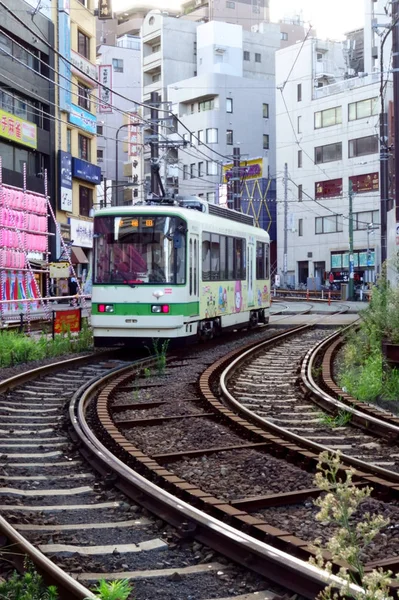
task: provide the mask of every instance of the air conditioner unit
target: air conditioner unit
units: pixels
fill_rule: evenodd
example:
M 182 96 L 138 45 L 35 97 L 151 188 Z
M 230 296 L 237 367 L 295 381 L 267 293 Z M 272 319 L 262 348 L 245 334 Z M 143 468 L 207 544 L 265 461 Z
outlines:
M 307 258 L 312 258 L 313 257 L 313 253 L 312 252 L 308 252 L 307 254 Z

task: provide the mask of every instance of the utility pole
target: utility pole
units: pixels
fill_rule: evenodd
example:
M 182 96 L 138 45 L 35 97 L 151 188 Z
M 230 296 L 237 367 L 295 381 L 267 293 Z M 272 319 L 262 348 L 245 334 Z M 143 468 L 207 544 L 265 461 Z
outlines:
M 286 162 L 284 165 L 284 246 L 283 263 L 284 285 L 285 287 L 287 284 L 287 261 L 288 241 L 287 237 L 288 233 L 288 165 Z
M 150 116 L 151 122 L 151 138 L 150 142 L 151 156 L 150 163 L 151 161 L 151 194 L 156 197 L 159 197 L 159 180 L 158 176 L 159 168 L 159 147 L 158 143 L 159 139 L 159 127 L 158 112 L 159 96 L 157 92 L 151 92 L 150 102 L 151 106 L 151 112 Z
M 398 0 L 392 0 L 392 20 L 393 24 L 392 37 L 392 56 L 393 78 L 394 121 L 395 156 L 394 164 L 395 166 L 395 197 L 396 211 L 399 204 L 399 4 Z M 387 245 L 386 217 L 385 220 L 385 229 L 383 232 L 383 220 L 381 217 L 381 246 L 383 247 L 383 240 L 385 237 L 385 250 Z M 385 211 L 386 214 L 387 207 Z
M 351 180 L 349 180 L 349 295 L 349 300 L 353 300 L 354 296 L 354 264 L 353 241 L 353 185 Z
M 240 147 L 233 147 L 233 176 L 232 180 L 233 184 L 233 208 L 237 211 L 241 211 L 241 201 L 240 184 L 241 180 L 240 175 Z

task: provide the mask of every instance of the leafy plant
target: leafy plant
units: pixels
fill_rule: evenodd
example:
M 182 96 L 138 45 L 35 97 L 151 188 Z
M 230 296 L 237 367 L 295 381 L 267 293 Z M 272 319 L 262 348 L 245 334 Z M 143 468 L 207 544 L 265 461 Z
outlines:
M 32 566 L 28 566 L 28 570 L 22 575 L 16 572 L 7 580 L 0 584 L 0 600 L 57 600 L 58 598 L 57 588 L 53 586 L 46 587 L 43 583 L 42 577 L 36 572 Z
M 149 378 L 151 377 L 151 369 L 146 367 L 143 372 L 144 372 L 144 377 Z
M 97 596 L 99 600 L 127 600 L 132 590 L 132 587 L 128 580 L 126 579 L 108 582 L 102 579 L 94 590 L 94 592 Z
M 170 339 L 166 339 L 161 343 L 160 339 L 153 339 L 152 343 L 153 345 L 153 350 L 156 357 L 156 365 L 158 374 L 164 374 L 166 366 L 166 356 L 169 343 Z
M 320 540 L 315 541 L 316 558 L 310 561 L 331 574 L 333 562 L 342 561 L 347 565 L 340 568 L 338 575 L 344 582 L 343 588 L 337 589 L 331 584 L 317 596 L 322 600 L 328 600 L 340 598 L 353 598 L 357 600 L 392 600 L 388 593 L 392 572 L 379 569 L 366 573 L 363 561 L 364 551 L 382 529 L 388 525 L 389 521 L 380 515 L 372 515 L 365 513 L 362 521 L 356 523 L 353 516 L 359 508 L 364 500 L 370 497 L 372 491 L 371 487 L 359 488 L 353 485 L 352 481 L 354 470 L 350 469 L 345 470 L 340 461 L 340 453 L 331 456 L 328 452 L 324 452 L 319 455 L 318 471 L 315 478 L 316 487 L 326 493 L 315 500 L 315 505 L 321 508 L 315 518 L 325 524 L 334 524 L 336 528 L 334 534 L 327 543 L 325 549 L 331 553 L 331 561 L 325 560 L 322 553 L 322 545 Z M 351 584 L 360 585 L 362 589 L 352 587 Z M 340 477 L 345 471 L 345 479 Z
M 350 412 L 344 410 L 340 410 L 336 416 L 332 416 L 326 413 L 320 413 L 319 418 L 320 423 L 332 428 L 342 427 L 347 425 L 351 421 L 352 415 Z

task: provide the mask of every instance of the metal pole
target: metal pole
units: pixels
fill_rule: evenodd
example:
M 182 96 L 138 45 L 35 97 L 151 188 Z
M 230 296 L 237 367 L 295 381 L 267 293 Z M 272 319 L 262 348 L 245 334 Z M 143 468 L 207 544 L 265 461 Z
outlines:
M 159 183 L 156 170 L 152 166 L 157 164 L 159 159 L 159 148 L 158 144 L 159 138 L 159 132 L 158 109 L 159 97 L 157 92 L 151 92 L 150 102 L 151 104 L 151 112 L 150 116 L 151 124 L 151 139 L 150 143 L 151 153 L 151 193 L 159 198 Z M 156 137 L 156 140 L 153 138 Z
M 381 105 L 380 110 L 380 202 L 381 224 L 381 266 L 387 258 L 387 213 L 389 182 L 389 170 L 388 133 L 388 117 L 385 111 L 384 100 L 384 67 L 383 52 L 385 42 L 392 29 L 390 27 L 383 37 L 381 42 L 380 61 L 380 101 Z M 392 15 L 393 23 L 395 18 L 393 10 Z
M 367 252 L 366 261 L 367 265 L 366 272 L 366 282 L 368 283 L 370 279 L 369 274 L 369 266 L 370 245 L 369 241 L 370 231 L 370 224 L 367 224 Z
M 398 0 L 393 0 L 392 5 L 392 18 L 393 22 L 392 39 L 392 50 L 393 84 L 393 96 L 395 111 L 394 125 L 395 153 L 395 159 L 394 163 L 395 167 L 395 200 L 396 208 L 399 204 L 399 130 L 399 118 L 398 114 L 399 100 L 399 4 Z M 385 235 L 385 248 L 386 246 L 386 221 L 384 222 L 385 230 L 383 233 L 383 220 L 381 217 L 381 240 Z
M 287 263 L 288 241 L 287 237 L 288 231 L 288 165 L 286 162 L 284 165 L 284 245 L 283 266 L 284 282 L 284 286 L 288 285 L 287 284 Z
M 239 211 L 241 210 L 240 187 L 240 147 L 234 147 L 233 150 L 233 206 L 234 210 Z
M 119 156 L 118 158 L 119 152 L 118 139 L 119 133 L 122 129 L 129 126 L 128 122 L 125 124 L 121 125 L 118 129 L 116 133 L 115 146 L 115 159 L 116 163 L 115 172 L 115 180 L 116 196 L 116 200 L 115 205 L 117 206 L 119 205 L 118 200 L 118 176 L 119 166 L 118 161 L 119 163 Z
M 352 181 L 349 181 L 349 295 L 349 300 L 353 300 L 354 296 L 354 265 L 353 242 L 353 186 Z

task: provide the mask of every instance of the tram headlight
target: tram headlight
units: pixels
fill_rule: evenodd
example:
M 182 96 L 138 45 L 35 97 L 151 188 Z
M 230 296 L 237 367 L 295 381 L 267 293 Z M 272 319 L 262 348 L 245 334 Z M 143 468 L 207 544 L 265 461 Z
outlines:
M 113 313 L 114 311 L 114 305 L 106 304 L 99 304 L 98 307 L 98 312 L 101 313 Z
M 154 313 L 161 313 L 162 311 L 162 306 L 160 305 L 152 305 L 151 308 L 151 312 Z

